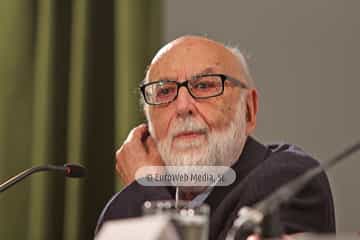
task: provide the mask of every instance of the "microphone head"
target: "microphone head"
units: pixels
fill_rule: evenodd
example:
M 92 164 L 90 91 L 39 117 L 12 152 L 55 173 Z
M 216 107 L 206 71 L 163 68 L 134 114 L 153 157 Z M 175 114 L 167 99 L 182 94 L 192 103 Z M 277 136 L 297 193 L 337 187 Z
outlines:
M 80 178 L 85 176 L 86 174 L 86 168 L 78 164 L 66 164 L 64 165 L 65 169 L 65 174 L 67 177 Z

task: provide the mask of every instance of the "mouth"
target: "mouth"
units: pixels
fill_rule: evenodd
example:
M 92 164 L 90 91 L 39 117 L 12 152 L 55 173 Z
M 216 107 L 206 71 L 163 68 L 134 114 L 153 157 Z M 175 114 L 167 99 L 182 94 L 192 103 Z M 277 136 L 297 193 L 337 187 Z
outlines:
M 174 138 L 174 140 L 189 140 L 204 136 L 205 136 L 205 131 L 186 131 L 175 135 Z

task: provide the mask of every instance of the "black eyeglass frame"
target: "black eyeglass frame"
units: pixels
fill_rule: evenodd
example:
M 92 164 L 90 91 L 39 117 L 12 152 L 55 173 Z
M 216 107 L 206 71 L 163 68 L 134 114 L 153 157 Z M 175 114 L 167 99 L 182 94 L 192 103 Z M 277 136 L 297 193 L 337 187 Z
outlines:
M 185 87 L 188 91 L 189 94 L 195 99 L 206 99 L 222 95 L 224 92 L 225 81 L 227 80 L 234 84 L 236 86 L 238 86 L 242 88 L 248 89 L 248 86 L 244 83 L 237 79 L 230 76 L 228 76 L 224 74 L 200 74 L 202 75 L 197 75 L 188 80 L 182 82 L 178 82 L 173 80 L 161 80 L 144 84 L 143 84 L 139 87 L 144 99 L 147 104 L 155 106 L 164 105 L 168 104 L 176 100 L 178 96 L 179 91 L 181 87 Z M 203 77 L 212 77 L 212 76 L 216 77 L 220 77 L 220 78 L 222 82 L 222 87 L 221 91 L 217 94 L 209 96 L 204 97 L 194 96 L 190 89 L 189 88 L 189 82 Z M 160 83 L 165 83 L 168 82 L 175 83 L 177 86 L 177 90 L 176 94 L 172 100 L 162 103 L 149 103 L 146 97 L 145 88 L 148 86 Z

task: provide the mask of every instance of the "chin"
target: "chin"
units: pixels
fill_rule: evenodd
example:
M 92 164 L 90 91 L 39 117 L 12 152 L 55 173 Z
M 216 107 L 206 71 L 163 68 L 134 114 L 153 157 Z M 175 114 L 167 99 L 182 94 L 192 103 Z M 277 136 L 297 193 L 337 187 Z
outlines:
M 212 165 L 216 164 L 214 163 L 210 160 L 208 155 L 204 153 L 205 152 L 198 148 L 187 148 L 189 149 L 173 152 L 172 151 L 171 157 L 172 158 L 167 161 L 166 160 L 166 165 L 181 166 L 196 166 Z
M 203 148 L 208 146 L 208 142 L 203 139 L 195 139 L 191 140 L 173 140 L 172 143 L 172 150 L 177 151 L 177 150 L 182 151 L 187 151 L 198 150 L 199 148 Z
M 174 146 L 171 150 L 171 155 L 173 155 L 177 157 L 180 157 L 177 155 L 189 155 L 193 156 L 194 155 L 201 154 L 202 150 L 202 147 L 200 146 L 187 146 L 181 145 L 183 146 Z

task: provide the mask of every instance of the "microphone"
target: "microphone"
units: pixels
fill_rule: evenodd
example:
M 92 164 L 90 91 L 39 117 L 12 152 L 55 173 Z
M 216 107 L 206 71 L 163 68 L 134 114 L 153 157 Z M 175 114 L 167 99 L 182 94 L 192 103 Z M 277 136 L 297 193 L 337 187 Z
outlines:
M 360 149 L 360 142 L 358 142 L 324 163 L 316 167 L 310 169 L 303 174 L 280 187 L 266 198 L 258 203 L 251 207 L 246 206 L 241 208 L 238 213 L 238 217 L 234 222 L 232 227 L 226 236 L 226 240 L 234 240 L 238 232 L 244 234 L 257 233 L 264 234 L 264 228 L 268 231 L 272 231 L 267 225 L 272 223 L 272 227 L 277 227 L 270 221 L 275 220 L 273 216 L 282 204 L 287 202 L 305 187 L 307 183 L 311 181 L 315 177 L 322 172 L 332 167 L 356 152 Z M 275 229 L 274 232 L 278 237 L 281 233 L 279 229 Z M 265 234 L 270 236 L 271 234 Z
M 21 181 L 34 173 L 46 171 L 55 171 L 64 172 L 65 176 L 67 177 L 76 178 L 80 178 L 85 176 L 86 174 L 86 168 L 78 164 L 72 164 L 68 163 L 62 166 L 52 165 L 45 165 L 32 167 L 23 171 L 20 173 L 9 179 L 0 185 L 0 192 L 3 192 L 17 183 Z
M 68 163 L 63 166 L 65 169 L 65 176 L 67 177 L 76 178 L 80 178 L 85 177 L 86 173 L 86 168 L 78 164 L 72 164 Z

